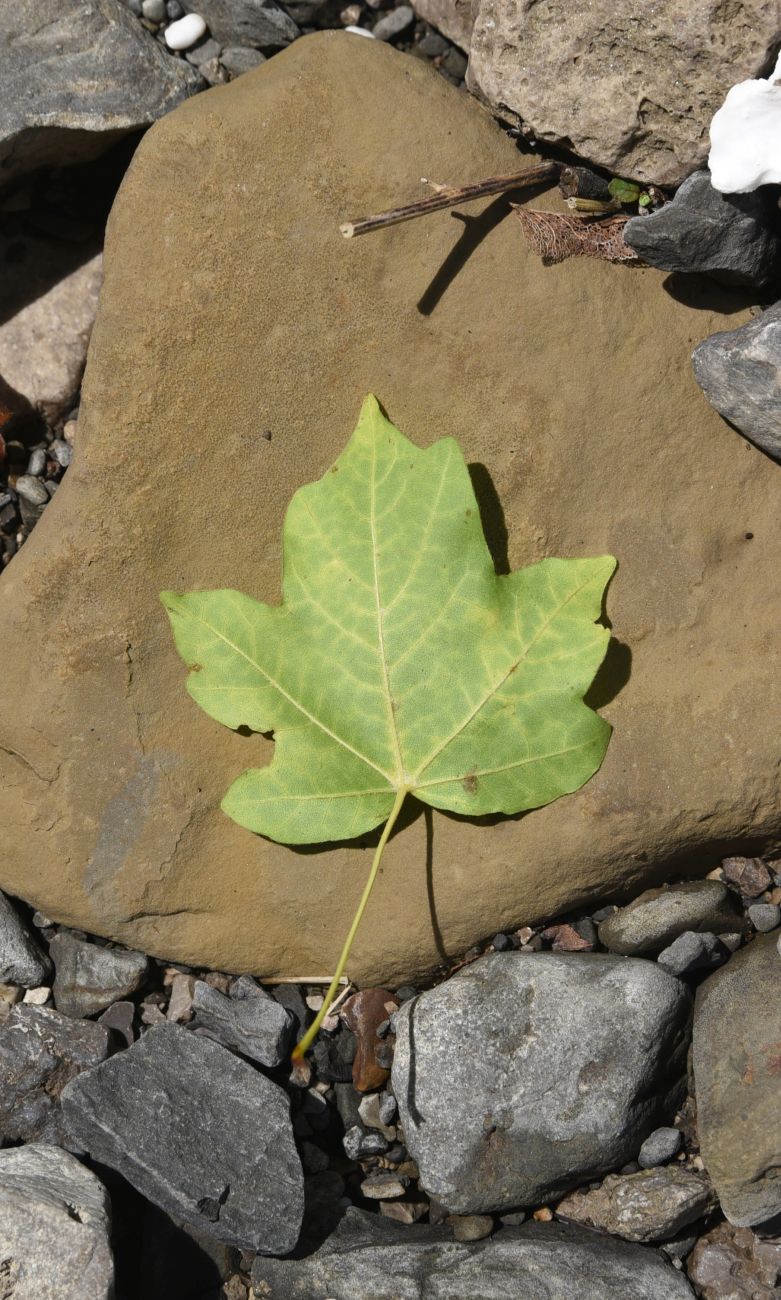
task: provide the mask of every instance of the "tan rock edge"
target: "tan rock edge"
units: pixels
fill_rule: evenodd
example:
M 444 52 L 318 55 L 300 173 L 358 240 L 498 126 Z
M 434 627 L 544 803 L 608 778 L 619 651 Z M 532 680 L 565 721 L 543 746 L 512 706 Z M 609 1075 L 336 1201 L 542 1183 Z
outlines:
M 268 976 L 329 973 L 368 869 L 371 849 L 363 842 L 300 853 L 249 834 L 222 815 L 218 802 L 237 773 L 272 757 L 272 741 L 232 733 L 210 720 L 190 699 L 158 595 L 159 589 L 234 586 L 268 601 L 278 600 L 283 512 L 296 487 L 326 472 L 352 430 L 364 394 L 374 390 L 400 428 L 422 445 L 452 433 L 470 460 L 488 467 L 505 514 L 512 568 L 548 555 L 616 554 L 621 564 L 607 601 L 616 636 L 632 649 L 632 675 L 603 711 L 616 728 L 603 769 L 581 792 L 525 817 L 482 826 L 436 813 L 417 816 L 394 836 L 349 968 L 359 981 L 393 982 L 426 971 L 487 933 L 657 880 L 698 849 L 710 866 L 723 845 L 777 845 L 781 828 L 778 728 L 768 720 L 779 677 L 777 624 L 769 609 L 781 567 L 778 468 L 714 415 L 690 375 L 690 348 L 724 319 L 683 305 L 664 290 L 664 274 L 580 260 L 546 268 L 528 252 L 502 198 L 469 208 L 469 227 L 447 213 L 348 242 L 338 235 L 339 222 L 419 195 L 421 175 L 459 184 L 518 167 L 516 149 L 476 104 L 414 59 L 348 34 L 326 33 L 302 39 L 254 73 L 188 102 L 150 130 L 136 156 L 110 218 L 104 287 L 89 355 L 75 462 L 35 534 L 0 580 L 2 886 L 56 918 L 168 958 Z M 616 693 L 625 656 L 619 649 L 596 700 Z

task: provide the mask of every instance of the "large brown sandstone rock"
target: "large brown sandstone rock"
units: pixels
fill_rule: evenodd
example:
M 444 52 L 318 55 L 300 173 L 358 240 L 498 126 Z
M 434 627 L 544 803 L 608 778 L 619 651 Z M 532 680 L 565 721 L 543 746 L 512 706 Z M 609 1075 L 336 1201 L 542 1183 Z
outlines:
M 708 864 L 727 843 L 756 850 L 781 839 L 778 729 L 767 722 L 779 679 L 777 629 L 770 611 L 781 569 L 778 468 L 721 421 L 697 389 L 688 361 L 692 346 L 722 323 L 709 309 L 689 309 L 663 290 L 663 274 L 581 260 L 546 268 L 529 252 L 502 198 L 471 207 L 469 232 L 447 212 L 352 241 L 339 237 L 338 222 L 416 196 L 422 174 L 460 183 L 519 167 L 515 148 L 475 103 L 414 59 L 345 33 L 304 37 L 255 73 L 189 101 L 152 129 L 137 153 L 110 220 L 105 282 L 88 361 L 75 462 L 35 533 L 0 580 L 1 885 L 58 919 L 160 955 L 264 975 L 328 973 L 371 861 L 368 843 L 350 843 L 302 853 L 253 836 L 221 814 L 218 802 L 237 773 L 272 756 L 271 740 L 231 732 L 206 717 L 188 696 L 158 591 L 231 585 L 270 601 L 278 600 L 283 513 L 295 488 L 325 472 L 350 434 L 364 394 L 374 390 L 400 428 L 423 445 L 448 433 L 491 475 L 504 513 L 512 568 L 547 555 L 616 554 L 621 564 L 607 603 L 618 643 L 595 696 L 616 728 L 603 769 L 581 792 L 524 817 L 482 826 L 436 813 L 417 816 L 395 833 L 351 963 L 352 976 L 382 983 L 421 971 L 497 928 L 550 915 L 581 900 L 654 882 L 697 850 Z M 501 550 L 503 515 L 494 503 L 490 529 Z
M 658 0 L 651 5 L 629 0 L 591 0 L 585 5 L 573 5 L 570 0 L 477 0 L 467 81 L 502 116 L 520 125 L 525 135 L 562 145 L 619 174 L 662 185 L 676 185 L 708 159 L 710 120 L 732 84 L 762 74 L 777 47 L 781 21 L 781 0 Z

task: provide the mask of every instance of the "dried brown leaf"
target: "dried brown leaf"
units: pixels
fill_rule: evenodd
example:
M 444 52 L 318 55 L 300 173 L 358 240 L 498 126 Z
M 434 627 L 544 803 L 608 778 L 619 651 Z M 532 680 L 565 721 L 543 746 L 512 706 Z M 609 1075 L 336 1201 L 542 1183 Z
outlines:
M 512 205 L 520 222 L 525 236 L 534 252 L 541 257 L 545 264 L 554 264 L 573 256 L 589 256 L 612 262 L 639 261 L 636 253 L 623 239 L 623 230 L 628 217 L 622 215 L 603 217 L 581 216 L 532 209 L 518 205 Z

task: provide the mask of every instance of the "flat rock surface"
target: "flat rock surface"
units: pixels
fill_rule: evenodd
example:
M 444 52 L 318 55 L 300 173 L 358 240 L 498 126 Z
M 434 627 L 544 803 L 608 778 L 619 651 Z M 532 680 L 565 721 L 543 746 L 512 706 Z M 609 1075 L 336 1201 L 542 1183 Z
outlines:
M 171 59 L 120 0 L 16 0 L 0 7 L 0 46 L 3 50 L 3 94 L 0 103 L 0 186 L 16 174 L 49 164 L 59 165 L 96 156 L 123 133 L 149 125 L 204 84 L 199 75 L 188 63 Z
M 401 983 L 498 930 L 553 916 L 583 900 L 658 884 L 671 862 L 727 842 L 761 847 L 781 841 L 778 731 L 765 723 L 779 681 L 779 640 L 757 614 L 781 571 L 777 470 L 712 412 L 681 357 L 723 322 L 704 298 L 688 307 L 662 291 L 663 272 L 617 268 L 581 258 L 547 268 L 528 251 L 501 198 L 469 207 L 481 238 L 465 244 L 462 224 L 445 213 L 348 242 L 337 235 L 339 222 L 419 195 L 422 174 L 468 181 L 519 168 L 517 149 L 478 106 L 421 63 L 378 42 L 332 31 L 303 38 L 247 76 L 187 101 L 144 137 L 108 222 L 105 280 L 87 366 L 74 462 L 31 539 L 0 578 L 0 816 L 5 844 L 0 885 L 31 900 L 54 919 L 187 964 L 275 977 L 332 970 L 369 867 L 368 844 L 331 844 L 311 858 L 240 829 L 218 807 L 229 785 L 245 768 L 270 761 L 274 742 L 221 728 L 192 703 L 158 591 L 232 586 L 270 602 L 279 600 L 283 512 L 297 487 L 322 475 L 345 446 L 365 394 L 374 390 L 400 428 L 421 445 L 451 433 L 475 465 L 490 536 L 514 568 L 547 556 L 617 555 L 620 567 L 606 602 L 616 640 L 592 698 L 616 729 L 601 771 L 580 792 L 522 818 L 485 826 L 438 815 L 414 818 L 396 832 L 349 964 L 362 985 Z
M 502 1230 L 487 1241 L 455 1242 L 450 1229 L 398 1224 L 351 1208 L 333 1233 L 313 1255 L 297 1260 L 256 1259 L 252 1275 L 257 1294 L 279 1300 L 431 1300 L 515 1300 L 522 1295 L 539 1300 L 604 1300 L 610 1296 L 625 1300 L 691 1300 L 693 1293 L 684 1277 L 652 1250 L 613 1240 L 568 1225 L 532 1223 Z
M 575 1191 L 558 1204 L 555 1212 L 562 1217 L 621 1237 L 627 1240 L 644 1243 L 669 1240 L 683 1228 L 699 1219 L 716 1204 L 715 1194 L 706 1176 L 675 1165 L 628 1174 L 607 1176 L 601 1187 L 588 1191 Z
M 202 981 L 195 982 L 193 1005 L 197 1026 L 205 1028 L 217 1041 L 266 1067 L 275 1067 L 280 1064 L 292 1042 L 294 1026 L 293 1016 L 248 977 L 244 977 L 234 982 L 228 997 Z
M 149 968 L 149 959 L 142 953 L 104 947 L 78 938 L 61 930 L 52 940 L 50 951 L 55 967 L 53 990 L 57 1009 L 67 1015 L 75 1017 L 95 1015 L 116 1001 L 126 997 L 139 988 Z
M 781 304 L 776 303 L 751 321 L 734 330 L 718 331 L 695 348 L 692 358 L 694 374 L 706 397 L 721 415 L 776 461 L 781 461 Z
M 0 1025 L 0 1143 L 27 1142 L 47 1142 L 67 1147 L 73 1145 L 64 1124 L 59 1096 L 67 1083 L 83 1070 L 89 1070 L 106 1059 L 109 1052 L 109 1034 L 106 1029 L 90 1022 L 76 1021 L 47 1008 L 22 1005 L 13 1008 L 4 1024 Z
M 735 1226 L 752 1226 L 781 1213 L 781 1182 L 777 1174 L 781 1161 L 781 1127 L 778 1122 L 779 1082 L 781 1075 L 781 958 L 775 933 L 758 937 L 701 985 L 696 996 L 693 1041 L 693 1064 L 701 1154 L 726 1216 Z
M 636 955 L 659 952 L 685 932 L 735 933 L 745 929 L 745 920 L 728 888 L 717 880 L 704 880 L 676 884 L 663 889 L 645 891 L 628 906 L 621 909 L 599 925 L 599 939 L 610 951 L 623 955 Z
M 10 899 L 0 892 L 0 982 L 20 985 L 27 988 L 41 985 L 51 969 L 51 963 L 31 932 L 22 920 Z
M 69 1085 L 62 1098 L 70 1133 L 94 1159 L 117 1170 L 154 1204 L 200 1231 L 238 1248 L 285 1255 L 297 1242 L 303 1213 L 303 1174 L 293 1141 L 288 1099 L 282 1089 L 216 1043 L 179 1026 L 168 1024 L 151 1029 L 133 1046 Z
M 663 1119 L 671 1118 L 685 1068 L 690 1010 L 690 997 L 681 983 L 651 962 L 607 956 L 511 953 L 485 957 L 435 989 L 402 1006 L 396 1017 L 397 1039 L 392 1078 L 407 1147 L 419 1167 L 424 1188 L 447 1209 L 463 1214 L 534 1205 L 633 1159 L 647 1134 Z
M 49 1146 L 35 1144 L 0 1151 L 0 1294 L 7 1300 L 45 1300 L 46 1296 L 62 1300 L 114 1300 L 114 1267 L 109 1238 L 110 1208 L 108 1196 L 100 1180 L 69 1153 Z
M 546 0 L 507 6 L 502 0 L 478 0 L 466 83 L 507 119 L 519 122 L 524 134 L 564 146 L 622 176 L 673 186 L 705 163 L 709 149 L 708 124 L 731 84 L 762 74 L 776 47 L 780 15 L 777 0 L 742 0 L 738 7 L 725 8 L 721 0 L 691 0 L 682 8 L 673 0 L 660 0 L 640 15 L 633 0 L 594 0 L 574 11 L 569 0 Z

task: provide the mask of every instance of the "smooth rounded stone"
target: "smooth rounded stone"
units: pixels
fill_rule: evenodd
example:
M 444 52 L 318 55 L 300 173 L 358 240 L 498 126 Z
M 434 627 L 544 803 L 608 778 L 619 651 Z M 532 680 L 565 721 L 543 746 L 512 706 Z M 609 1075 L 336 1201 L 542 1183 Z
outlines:
M 659 952 L 686 931 L 737 932 L 746 925 L 732 894 L 723 883 L 712 880 L 698 880 L 647 891 L 600 923 L 598 929 L 599 941 L 612 952 L 624 955 L 637 955 Z
M 40 448 L 33 451 L 30 456 L 26 474 L 36 477 L 42 476 L 45 470 L 46 464 L 46 451 Z
M 62 1102 L 70 1133 L 92 1157 L 118 1171 L 156 1206 L 222 1242 L 244 1249 L 284 1254 L 296 1245 L 303 1215 L 303 1174 L 293 1141 L 288 1098 L 282 1089 L 213 1041 L 177 1025 L 165 1024 L 150 1029 L 135 1045 L 67 1085 Z
M 201 15 L 196 13 L 189 13 L 166 27 L 164 34 L 165 43 L 171 51 L 182 51 L 189 50 L 201 40 L 207 31 L 207 23 Z
M 49 1146 L 35 1144 L 0 1151 L 0 1294 L 8 1300 L 43 1300 L 44 1296 L 62 1300 L 114 1300 L 114 1266 L 110 1243 L 110 1207 L 108 1195 L 100 1180 L 69 1153 Z
M 88 1022 L 75 1020 L 47 1008 L 23 1005 L 13 1007 L 5 1023 L 0 1026 L 0 1144 L 19 1142 L 43 1142 L 73 1147 L 62 1117 L 60 1095 L 67 1083 L 82 1071 L 88 1071 L 105 1060 L 111 1050 L 109 1033 L 104 1027 Z
M 105 1009 L 112 1003 L 126 997 L 139 989 L 149 971 L 149 960 L 143 953 L 120 949 L 107 948 L 74 937 L 66 931 L 59 931 L 51 942 L 50 951 L 55 968 L 53 991 L 57 1009 L 67 1015 L 77 1017 L 91 1016 Z
M 781 1213 L 781 1180 L 777 1177 L 781 1159 L 781 1126 L 778 1121 L 779 1089 L 779 1043 L 781 1039 L 781 1000 L 778 996 L 781 966 L 775 935 L 760 936 L 732 957 L 726 966 L 708 978 L 697 991 L 693 1035 L 693 1065 L 701 1155 L 727 1219 L 737 1226 L 753 1226 Z
M 776 461 L 781 461 L 781 303 L 776 303 L 753 320 L 734 329 L 715 333 L 697 346 L 692 355 L 694 375 L 711 405 L 727 420 Z
M 194 1024 L 205 1029 L 223 1045 L 266 1067 L 273 1068 L 281 1064 L 292 1046 L 294 1030 L 293 1016 L 259 987 L 251 977 L 243 976 L 234 982 L 227 997 L 202 981 L 196 981 L 192 1004 L 196 1018 Z
M 144 17 L 155 23 L 161 23 L 166 19 L 167 15 L 165 0 L 142 0 L 141 9 L 143 17 Z
M 446 1221 L 452 1229 L 453 1239 L 457 1242 L 467 1242 L 481 1240 L 491 1235 L 494 1229 L 494 1221 L 492 1217 L 487 1215 L 452 1215 Z
M 19 497 L 33 505 L 42 505 L 47 503 L 48 495 L 44 487 L 37 478 L 29 474 L 19 475 L 16 481 L 15 488 Z
M 49 165 L 59 166 L 96 157 L 127 132 L 149 125 L 203 85 L 197 73 L 187 65 L 173 62 L 143 28 L 121 0 L 19 0 L 0 6 L 0 47 L 4 50 L 2 99 L 0 103 L 0 186 L 18 174 Z
M 362 1181 L 360 1187 L 361 1193 L 365 1198 L 375 1200 L 383 1200 L 396 1198 L 404 1195 L 409 1182 L 408 1178 L 391 1173 L 377 1173 L 369 1176 Z
M 0 891 L 0 982 L 29 988 L 41 985 L 52 969 L 50 960 L 23 922 L 10 900 Z
M 705 165 L 709 149 L 708 123 L 723 101 L 725 86 L 763 72 L 777 45 L 778 14 L 765 0 L 741 0 L 739 22 L 725 23 L 721 0 L 691 0 L 682 11 L 675 0 L 660 0 L 639 21 L 634 0 L 594 0 L 574 12 L 568 0 L 508 6 L 500 0 L 478 0 L 471 39 L 468 85 L 504 118 L 518 124 L 526 137 L 559 144 L 616 174 L 662 185 L 677 186 L 694 170 Z
M 608 1176 L 600 1187 L 594 1190 L 573 1192 L 556 1206 L 556 1215 L 613 1234 L 630 1241 L 646 1243 L 666 1240 L 700 1218 L 716 1205 L 716 1195 L 706 1176 L 677 1165 L 648 1169 L 633 1174 Z
M 730 954 L 715 934 L 686 931 L 660 952 L 657 959 L 659 966 L 674 975 L 681 976 L 709 967 L 721 964 Z
M 518 1228 L 504 1228 L 485 1240 L 454 1242 L 450 1227 L 400 1223 L 351 1207 L 334 1230 L 307 1258 L 286 1260 L 256 1259 L 251 1276 L 258 1296 L 270 1295 L 276 1300 L 313 1300 L 314 1296 L 345 1300 L 498 1300 L 517 1300 L 521 1296 L 555 1300 L 605 1300 L 609 1296 L 628 1300 L 692 1300 L 693 1293 L 686 1279 L 654 1250 L 597 1235 L 573 1225 L 528 1223 Z
M 649 961 L 593 954 L 522 954 L 488 955 L 401 1009 L 397 1016 L 397 1040 L 392 1079 L 407 1148 L 419 1167 L 423 1188 L 454 1213 L 469 1214 L 533 1206 L 631 1160 L 646 1136 L 668 1115 L 681 1095 L 690 1021 L 690 997 L 682 984 Z
M 652 1132 L 642 1145 L 638 1155 L 638 1162 L 642 1169 L 650 1169 L 664 1164 L 674 1158 L 681 1146 L 682 1134 L 678 1128 L 672 1127 L 660 1127 Z
M 415 20 L 415 12 L 410 6 L 402 4 L 386 13 L 375 25 L 372 29 L 372 34 L 377 40 L 386 41 L 393 39 L 407 29 Z
M 198 0 L 198 11 L 206 21 L 211 35 L 224 47 L 241 45 L 272 49 L 278 49 L 289 44 L 302 34 L 297 25 L 274 0 Z
M 684 181 L 671 201 L 655 212 L 630 219 L 623 230 L 625 240 L 647 264 L 669 272 L 707 273 L 725 284 L 760 286 L 775 278 L 778 271 L 780 243 L 774 228 L 770 197 L 764 190 L 747 194 L 723 194 L 712 186 L 709 172 L 702 169 Z
M 222 50 L 220 57 L 221 64 L 232 77 L 238 77 L 252 70 L 265 62 L 265 57 L 260 51 L 250 47 L 234 46 L 229 46 Z
M 219 44 L 212 38 L 207 38 L 188 51 L 186 57 L 193 65 L 199 67 L 212 61 L 218 59 L 221 51 Z
M 778 1300 L 779 1290 L 777 1284 L 781 1278 L 781 1243 L 778 1239 L 765 1241 L 756 1236 L 749 1228 L 737 1228 L 723 1221 L 698 1241 L 687 1261 L 687 1272 L 703 1300 Z
M 334 970 L 344 932 L 345 900 L 359 898 L 368 866 L 359 843 L 322 845 L 314 859 L 245 831 L 220 812 L 220 799 L 241 770 L 271 760 L 274 742 L 222 728 L 194 706 L 157 597 L 159 590 L 230 587 L 278 601 L 282 521 L 293 492 L 323 474 L 343 448 L 365 393 L 375 390 L 395 422 L 420 445 L 454 434 L 469 462 L 486 464 L 508 524 L 511 567 L 554 555 L 618 554 L 622 565 L 607 599 L 616 638 L 599 686 L 614 733 L 601 771 L 580 791 L 517 820 L 480 825 L 440 816 L 413 818 L 395 834 L 349 964 L 360 985 L 410 983 L 481 939 L 659 882 L 693 852 L 713 860 L 716 845 L 767 847 L 781 835 L 777 732 L 767 725 L 767 701 L 777 694 L 781 648 L 749 610 L 764 609 L 781 567 L 777 467 L 754 455 L 708 406 L 679 357 L 725 319 L 662 292 L 663 272 L 615 268 L 584 257 L 544 268 L 509 221 L 496 224 L 446 286 L 438 269 L 452 266 L 462 227 L 445 213 L 352 241 L 336 237 L 340 221 L 419 196 L 421 175 L 475 179 L 518 170 L 517 148 L 471 98 L 450 87 L 426 62 L 333 30 L 305 38 L 215 95 L 195 96 L 143 138 L 113 209 L 104 288 L 84 380 L 77 456 L 35 534 L 0 579 L 0 818 L 4 841 L 0 883 L 64 923 L 189 965 L 283 977 Z M 211 466 L 209 479 L 176 486 L 194 445 Z M 729 695 L 737 767 L 724 762 L 724 691 Z M 250 365 L 249 338 L 267 361 Z
M 768 933 L 777 928 L 781 923 L 781 906 L 773 903 L 753 903 L 747 910 L 751 923 L 759 933 Z

